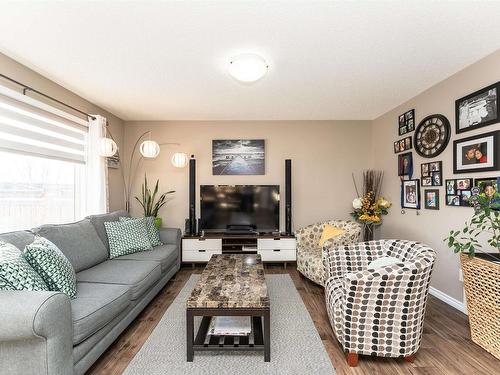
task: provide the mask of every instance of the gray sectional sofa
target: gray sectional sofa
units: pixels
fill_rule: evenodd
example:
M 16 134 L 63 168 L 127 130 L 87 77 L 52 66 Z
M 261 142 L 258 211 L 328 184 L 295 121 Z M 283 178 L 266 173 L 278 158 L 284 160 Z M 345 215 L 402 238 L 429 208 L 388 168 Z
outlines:
M 0 291 L 0 374 L 83 374 L 113 342 L 176 273 L 180 267 L 180 243 L 181 233 L 179 229 L 160 229 L 160 238 L 164 245 L 155 247 L 152 251 L 136 253 L 109 260 L 108 242 L 103 222 L 118 220 L 120 216 L 129 216 L 126 211 L 119 211 L 108 214 L 92 216 L 76 223 L 57 225 L 45 225 L 30 231 L 22 231 L 0 234 L 0 240 L 14 244 L 20 249 L 32 242 L 35 233 L 47 238 L 58 246 L 71 262 L 77 274 L 77 297 L 71 301 L 65 294 L 58 292 Z

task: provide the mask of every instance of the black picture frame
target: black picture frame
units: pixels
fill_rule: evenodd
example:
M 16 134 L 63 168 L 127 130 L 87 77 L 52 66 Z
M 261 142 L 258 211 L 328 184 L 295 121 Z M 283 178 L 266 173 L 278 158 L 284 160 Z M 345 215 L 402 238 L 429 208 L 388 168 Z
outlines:
M 445 184 L 445 203 L 447 206 L 466 207 L 471 207 L 469 201 L 472 194 L 471 190 L 474 185 L 473 178 L 460 178 L 458 179 L 446 179 Z
M 435 210 L 439 210 L 440 208 L 440 204 L 439 189 L 425 189 L 423 199 L 424 197 L 424 208 L 426 209 Z M 435 204 L 433 205 L 430 204 L 429 195 L 433 195 Z
M 435 161 L 433 162 L 421 163 L 421 183 L 422 187 L 443 186 L 442 171 L 442 161 Z
M 415 109 L 412 109 L 398 116 L 398 132 L 399 136 L 406 134 L 415 130 Z
M 214 139 L 212 142 L 212 175 L 265 175 L 265 154 L 266 152 L 264 139 Z M 241 161 L 236 163 L 233 161 Z
M 458 134 L 487 126 L 495 123 L 500 122 L 500 81 L 497 82 L 472 93 L 455 101 L 455 126 L 456 134 Z M 475 119 L 466 119 L 466 117 L 470 116 L 472 111 L 478 112 L 482 111 L 487 113 L 483 116 L 487 118 L 484 122 L 480 117 L 479 122 L 474 123 Z M 465 126 L 464 123 L 468 121 L 473 121 L 472 125 Z
M 412 154 L 413 153 L 409 152 L 408 153 L 400 154 L 398 156 L 398 176 L 405 176 L 410 175 L 410 173 L 413 169 L 413 161 Z
M 394 142 L 394 153 L 399 153 L 404 152 L 409 150 L 413 148 L 412 142 L 412 138 L 413 137 L 409 136 Z
M 499 164 L 500 152 L 499 145 L 500 131 L 494 131 L 452 141 L 453 143 L 453 170 L 454 174 L 468 173 L 473 172 L 480 172 L 495 171 L 499 170 Z M 482 156 L 479 160 L 477 151 L 479 151 Z M 472 154 L 474 147 L 476 150 L 474 156 Z M 483 159 L 484 157 L 486 161 L 478 161 Z M 460 155 L 460 160 L 458 159 L 458 155 Z
M 402 180 L 403 197 L 402 204 L 402 208 L 413 209 L 420 209 L 420 184 L 418 179 L 412 179 L 408 180 Z M 411 198 L 413 192 L 415 198 Z

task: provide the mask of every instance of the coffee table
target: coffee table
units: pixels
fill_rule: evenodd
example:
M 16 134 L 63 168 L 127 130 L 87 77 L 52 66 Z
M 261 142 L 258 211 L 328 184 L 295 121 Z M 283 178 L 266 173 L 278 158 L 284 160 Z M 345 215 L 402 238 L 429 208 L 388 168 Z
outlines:
M 263 263 L 260 255 L 248 254 L 223 254 L 212 256 L 186 303 L 187 333 L 187 361 L 192 362 L 195 351 L 264 351 L 264 361 L 270 362 L 270 302 L 265 281 Z M 218 336 L 209 334 L 210 321 L 213 316 L 250 316 L 252 331 L 248 336 L 230 336 L 224 335 Z M 201 323 L 195 338 L 194 335 L 194 316 L 203 316 Z

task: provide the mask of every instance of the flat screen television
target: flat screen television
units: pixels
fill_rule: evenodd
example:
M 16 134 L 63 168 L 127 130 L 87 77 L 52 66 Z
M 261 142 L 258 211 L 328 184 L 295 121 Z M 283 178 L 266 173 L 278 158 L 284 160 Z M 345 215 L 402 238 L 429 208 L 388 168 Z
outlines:
M 200 185 L 201 205 L 201 216 L 200 229 L 206 232 L 221 232 L 225 233 L 238 232 L 252 232 L 266 233 L 279 231 L 280 196 L 279 191 L 279 185 Z

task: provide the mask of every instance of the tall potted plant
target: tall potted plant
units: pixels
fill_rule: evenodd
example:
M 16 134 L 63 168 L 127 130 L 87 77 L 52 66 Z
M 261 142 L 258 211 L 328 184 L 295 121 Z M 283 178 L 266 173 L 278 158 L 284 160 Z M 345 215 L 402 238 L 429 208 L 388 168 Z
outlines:
M 467 302 L 467 307 L 472 340 L 500 360 L 500 227 L 500 203 L 498 199 L 494 200 L 483 194 L 479 194 L 477 189 L 471 199 L 475 211 L 472 217 L 461 230 L 452 230 L 445 239 L 449 247 L 456 253 L 460 255 L 461 265 L 464 278 L 464 285 Z M 488 250 L 483 253 L 481 240 L 486 240 Z
M 175 192 L 176 191 L 169 191 L 160 195 L 157 200 L 155 200 L 158 193 L 159 187 L 159 178 L 156 182 L 153 192 L 152 193 L 149 187 L 148 188 L 147 176 L 145 175 L 144 183 L 142 185 L 141 194 L 140 198 L 135 195 L 135 199 L 139 202 L 143 209 L 145 217 L 155 217 L 155 225 L 160 229 L 162 222 L 162 218 L 158 216 L 159 209 L 167 202 L 167 196 Z

